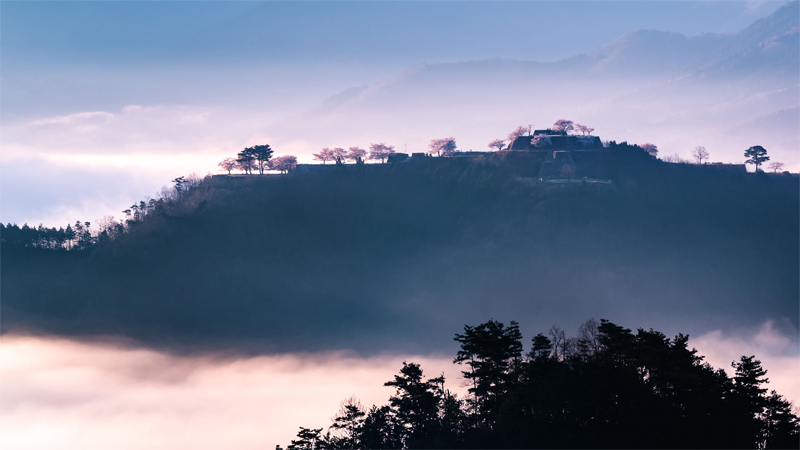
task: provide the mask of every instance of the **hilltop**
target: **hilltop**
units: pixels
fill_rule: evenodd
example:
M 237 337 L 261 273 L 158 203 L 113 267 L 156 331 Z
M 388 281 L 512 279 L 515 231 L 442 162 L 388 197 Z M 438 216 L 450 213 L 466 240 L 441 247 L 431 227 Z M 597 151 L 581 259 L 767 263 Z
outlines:
M 430 158 L 418 164 L 346 165 L 326 173 L 206 178 L 166 197 L 127 222 L 121 232 L 86 250 L 51 250 L 14 245 L 4 232 L 2 284 L 3 332 L 41 332 L 88 336 L 115 334 L 174 349 L 223 346 L 255 351 L 350 349 L 365 352 L 396 350 L 428 352 L 448 348 L 448 337 L 464 323 L 475 323 L 489 317 L 522 320 L 534 329 L 546 329 L 556 321 L 569 327 L 591 317 L 615 317 L 665 328 L 679 321 L 689 333 L 783 318 L 798 326 L 798 177 L 727 173 L 703 166 L 663 163 L 635 146 L 613 145 L 591 169 L 612 186 L 597 187 L 585 182 L 560 187 L 538 180 L 536 164 L 513 159 L 514 151 L 477 158 Z

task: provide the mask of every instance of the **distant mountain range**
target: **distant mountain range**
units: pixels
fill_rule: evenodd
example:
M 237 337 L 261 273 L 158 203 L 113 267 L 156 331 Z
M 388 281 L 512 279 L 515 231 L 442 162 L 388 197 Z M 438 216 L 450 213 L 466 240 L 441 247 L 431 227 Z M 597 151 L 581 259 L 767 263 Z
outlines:
M 695 145 L 713 146 L 712 155 L 726 161 L 739 159 L 741 145 L 765 145 L 781 162 L 797 163 L 798 131 L 798 79 L 800 75 L 800 3 L 792 2 L 735 34 L 705 34 L 688 37 L 678 33 L 649 30 L 636 30 L 592 52 L 553 62 L 495 59 L 442 64 L 420 64 L 377 84 L 350 88 L 330 97 L 314 109 L 277 125 L 275 129 L 305 128 L 311 140 L 320 139 L 323 146 L 333 140 L 382 139 L 422 150 L 428 142 L 415 136 L 430 134 L 430 139 L 441 134 L 454 135 L 468 148 L 484 147 L 491 138 L 501 137 L 517 125 L 533 123 L 535 127 L 546 126 L 559 117 L 589 122 L 603 138 L 654 141 L 667 153 L 679 152 L 686 158 Z M 756 129 L 746 143 L 729 139 L 744 127 L 766 122 L 769 133 Z

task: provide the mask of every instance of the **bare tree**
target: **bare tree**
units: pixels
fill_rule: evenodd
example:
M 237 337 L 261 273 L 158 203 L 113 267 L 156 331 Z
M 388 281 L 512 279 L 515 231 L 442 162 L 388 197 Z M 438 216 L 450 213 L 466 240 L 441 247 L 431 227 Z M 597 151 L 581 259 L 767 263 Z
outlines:
M 488 147 L 494 149 L 497 151 L 501 151 L 505 144 L 505 140 L 501 139 L 495 139 L 488 144 Z
M 566 343 L 567 339 L 566 340 L 565 332 L 555 325 L 549 330 L 550 337 L 553 344 L 553 349 L 552 358 L 556 360 L 561 360 L 564 356 Z
M 238 164 L 236 160 L 230 157 L 225 159 L 218 164 L 218 167 L 223 168 L 221 169 L 225 170 L 230 174 L 233 169 L 237 168 Z
M 295 169 L 297 162 L 297 158 L 292 155 L 285 155 L 270 160 L 268 168 L 272 170 L 277 170 L 283 173 L 287 173 Z
M 572 120 L 558 119 L 553 125 L 552 129 L 555 131 L 566 134 L 574 129 L 574 124 Z
M 592 318 L 580 326 L 578 332 L 578 345 L 580 353 L 587 355 L 592 355 L 598 353 L 601 348 L 599 326 L 598 322 L 593 318 Z
M 649 154 L 654 157 L 656 157 L 658 150 L 656 145 L 650 143 L 646 143 L 641 146 L 641 148 Z
M 784 164 L 780 162 L 773 162 L 769 164 L 768 169 L 774 170 L 772 171 L 775 173 L 776 173 L 781 170 L 784 166 Z
M 698 164 L 703 164 L 703 160 L 707 159 L 709 158 L 709 154 L 704 146 L 697 146 L 692 152 L 692 156 L 697 163 Z
M 456 150 L 456 142 L 454 137 L 446 137 L 448 138 L 436 139 L 432 139 L 428 146 L 431 151 L 431 153 L 435 153 L 439 156 L 449 156 L 453 154 Z
M 327 161 L 331 161 L 335 160 L 332 149 L 326 147 L 321 150 L 319 154 L 313 154 L 314 160 L 321 161 L 322 161 L 324 165 Z
M 356 146 L 354 146 L 349 148 L 346 157 L 346 159 L 350 160 L 357 164 L 363 164 L 365 160 L 367 155 L 367 151 Z
M 390 155 L 395 153 L 394 146 L 387 145 L 383 143 L 376 144 L 370 144 L 370 151 L 369 160 L 378 160 L 384 163 Z

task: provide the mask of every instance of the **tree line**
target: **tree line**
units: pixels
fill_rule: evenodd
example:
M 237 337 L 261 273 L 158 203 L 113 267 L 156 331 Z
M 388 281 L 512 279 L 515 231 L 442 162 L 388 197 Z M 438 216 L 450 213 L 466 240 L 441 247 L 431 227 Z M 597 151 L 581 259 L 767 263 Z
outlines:
M 469 385 L 469 395 L 462 399 L 445 388 L 445 375 L 426 379 L 419 364 L 404 362 L 399 374 L 383 385 L 396 388 L 387 405 L 365 408 L 354 396 L 344 401 L 328 430 L 302 427 L 288 449 L 450 448 L 798 448 L 798 415 L 791 402 L 773 390 L 768 393 L 766 371 L 754 356 L 743 356 L 732 364 L 733 376 L 704 362 L 695 349 L 688 349 L 688 335 L 679 334 L 671 339 L 660 332 L 640 328 L 635 332 L 606 320 L 591 320 L 582 324 L 576 337 L 566 337 L 564 331 L 557 327 L 533 337 L 528 353 L 524 353 L 522 336 L 516 321 L 507 325 L 494 320 L 475 326 L 467 326 L 454 338 L 461 346 L 453 362 L 465 366 L 462 376 Z
M 118 220 L 109 216 L 103 218 L 95 225 L 87 221 L 77 221 L 64 227 L 46 227 L 42 224 L 30 227 L 26 222 L 21 226 L 12 223 L 4 224 L 0 223 L 0 242 L 5 247 L 20 247 L 51 250 L 76 251 L 86 250 L 116 239 L 143 222 L 154 213 L 165 211 L 170 206 L 174 206 L 204 180 L 194 174 L 190 175 L 178 177 L 172 180 L 173 186 L 165 186 L 156 194 L 156 198 L 147 198 L 132 205 L 124 211 L 125 219 Z

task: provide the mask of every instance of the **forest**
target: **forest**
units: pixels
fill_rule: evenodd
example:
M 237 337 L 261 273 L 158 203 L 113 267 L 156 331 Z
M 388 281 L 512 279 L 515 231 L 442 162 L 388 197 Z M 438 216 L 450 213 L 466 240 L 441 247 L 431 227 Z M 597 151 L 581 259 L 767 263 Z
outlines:
M 798 327 L 798 177 L 768 174 L 729 174 L 699 165 L 665 163 L 651 157 L 640 147 L 614 143 L 604 152 L 598 152 L 589 160 L 576 160 L 585 175 L 614 181 L 602 188 L 577 183 L 566 188 L 536 181 L 542 161 L 511 154 L 477 158 L 424 158 L 420 163 L 338 165 L 323 173 L 236 177 L 178 177 L 154 199 L 146 198 L 124 210 L 125 220 L 73 224 L 68 229 L 4 225 L 0 232 L 3 266 L 0 289 L 3 301 L 2 332 L 49 333 L 70 336 L 120 335 L 151 345 L 181 352 L 221 346 L 246 352 L 309 351 L 346 348 L 358 352 L 448 350 L 446 335 L 462 325 L 493 317 L 501 319 L 523 318 L 530 329 L 550 327 L 554 320 L 575 326 L 587 317 L 651 318 L 649 325 L 672 332 L 669 323 L 683 323 L 681 332 L 697 333 L 707 329 L 751 325 L 778 318 Z
M 490 448 L 797 448 L 800 441 L 798 417 L 790 402 L 773 390 L 768 393 L 766 371 L 754 356 L 744 356 L 732 364 L 733 376 L 704 362 L 702 356 L 687 346 L 688 336 L 680 334 L 671 339 L 659 331 L 639 329 L 635 332 L 606 320 L 591 320 L 580 326 L 578 336 L 566 338 L 563 331 L 554 326 L 547 335 L 539 333 L 532 338 L 529 351 L 525 353 L 519 325 L 512 321 L 508 326 L 494 320 L 475 326 L 468 326 L 454 338 L 461 346 L 453 362 L 464 365 L 463 377 L 469 386 L 469 396 L 460 399 L 446 388 L 444 375 L 426 378 L 420 365 L 405 361 L 399 373 L 383 385 L 396 389 L 387 405 L 365 408 L 356 398 L 345 399 L 325 434 L 322 428 L 302 428 L 287 449 Z

